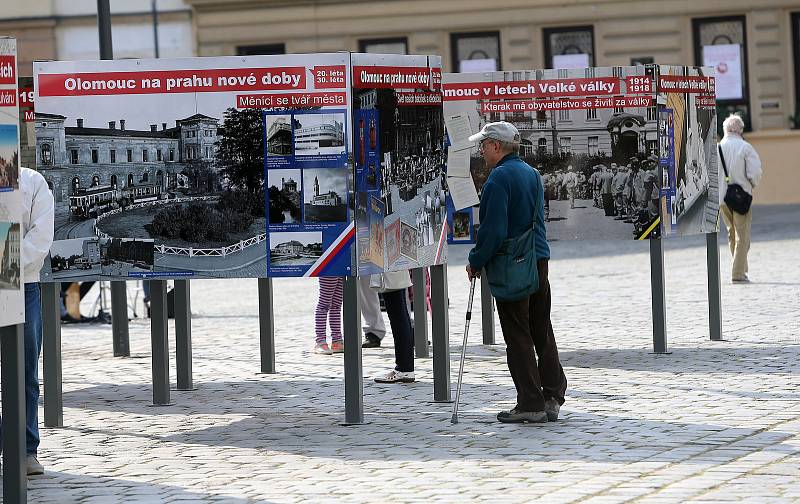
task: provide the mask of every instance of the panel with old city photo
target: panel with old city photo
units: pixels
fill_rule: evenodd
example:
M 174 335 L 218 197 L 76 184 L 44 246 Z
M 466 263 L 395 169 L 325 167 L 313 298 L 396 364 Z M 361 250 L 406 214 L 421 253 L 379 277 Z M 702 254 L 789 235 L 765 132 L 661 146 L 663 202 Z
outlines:
M 335 113 L 299 113 L 293 115 L 295 155 L 300 156 L 335 156 L 339 157 L 345 154 L 345 113 L 340 111 Z
M 406 269 L 420 265 L 431 265 L 443 260 L 444 250 L 439 246 L 446 217 L 445 199 L 442 173 L 444 160 L 443 154 L 444 128 L 441 104 L 421 99 L 430 94 L 430 88 L 412 86 L 408 89 L 364 86 L 354 89 L 354 116 L 358 122 L 356 152 L 362 190 L 376 189 L 383 201 L 385 227 L 389 228 L 397 221 L 402 222 L 401 231 L 410 225 L 414 230 L 415 253 L 409 249 L 410 243 L 406 243 L 405 251 L 397 261 L 389 261 L 388 269 Z M 380 56 L 387 59 L 384 64 L 404 61 L 402 56 Z M 421 97 L 417 102 L 407 99 L 412 95 Z M 354 72 L 360 63 L 354 60 Z M 409 63 L 401 63 L 399 69 Z M 365 72 L 372 67 L 364 66 Z
M 273 169 L 267 171 L 267 178 L 269 209 L 269 224 L 273 225 L 282 224 L 300 224 L 302 217 L 301 196 L 302 186 L 302 173 L 300 169 Z
M 665 236 L 679 236 L 717 232 L 718 228 L 719 198 L 719 168 L 717 164 L 716 109 L 713 93 L 690 92 L 673 92 L 660 88 L 658 97 L 661 118 L 659 132 L 665 149 L 662 153 L 663 176 L 667 183 L 662 189 L 662 212 L 665 217 L 663 228 Z M 713 68 L 660 66 L 660 75 L 675 78 L 696 81 L 713 79 L 714 72 Z
M 347 190 L 348 170 L 344 168 L 322 168 L 318 169 L 303 169 L 303 218 L 305 223 L 342 223 L 348 220 L 347 208 Z
M 520 157 L 541 173 L 545 200 L 544 216 L 548 240 L 597 239 L 627 239 L 656 236 L 658 232 L 660 179 L 658 168 L 657 108 L 653 93 L 633 92 L 630 83 L 640 81 L 643 89 L 651 89 L 655 68 L 639 66 L 575 69 L 496 72 L 491 74 L 447 74 L 445 80 L 445 116 L 467 115 L 474 133 L 488 122 L 507 121 L 515 125 L 521 134 Z M 461 86 L 470 83 L 484 83 L 492 89 L 536 90 L 520 96 L 495 95 L 484 99 L 465 99 L 448 95 L 448 86 Z M 470 149 L 469 169 L 479 193 L 490 173 L 474 144 Z M 450 138 L 450 143 L 463 143 L 467 140 Z M 577 91 L 561 85 L 575 83 Z
M 308 68 L 327 63 L 346 64 L 345 55 L 295 55 L 291 59 L 283 56 L 250 56 L 243 58 L 215 58 L 35 63 L 37 93 L 35 129 L 37 138 L 36 164 L 53 191 L 56 203 L 55 243 L 67 239 L 101 237 L 154 241 L 154 271 L 149 275 L 213 277 L 253 277 L 266 275 L 268 250 L 265 244 L 269 219 L 285 224 L 301 219 L 301 202 L 298 198 L 302 183 L 299 171 L 283 178 L 297 183 L 297 195 L 274 178 L 265 176 L 264 157 L 293 158 L 294 145 L 291 133 L 291 112 L 264 119 L 262 110 L 242 101 L 243 91 L 216 89 L 220 81 L 206 72 L 239 72 L 242 67 L 288 78 L 296 73 L 297 90 L 313 89 L 314 78 L 304 78 Z M 172 76 L 177 71 L 193 70 L 208 89 L 119 94 L 89 91 L 67 96 L 52 88 L 59 79 L 87 74 L 102 75 L 120 71 Z M 287 197 L 276 207 L 266 206 L 268 189 L 274 186 Z M 284 87 L 273 94 L 286 93 Z

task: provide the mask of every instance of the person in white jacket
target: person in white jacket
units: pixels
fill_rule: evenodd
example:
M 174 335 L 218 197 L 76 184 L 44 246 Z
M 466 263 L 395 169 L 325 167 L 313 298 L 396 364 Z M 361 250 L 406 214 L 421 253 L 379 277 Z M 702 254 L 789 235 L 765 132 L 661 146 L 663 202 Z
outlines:
M 54 203 L 53 196 L 41 174 L 28 168 L 20 168 L 19 185 L 22 196 L 22 244 L 21 257 L 25 297 L 24 349 L 25 379 L 27 475 L 43 474 L 43 468 L 37 457 L 39 443 L 38 416 L 38 401 L 40 393 L 38 370 L 38 363 L 41 352 L 42 340 L 42 322 L 39 284 L 41 268 L 53 242 L 54 230 Z
M 735 212 L 724 203 L 724 198 L 729 184 L 739 184 L 747 193 L 752 195 L 762 176 L 761 160 L 752 145 L 743 139 L 744 123 L 741 117 L 735 114 L 729 116 L 723 123 L 724 136 L 720 143 L 721 150 L 725 160 L 729 181 L 727 181 L 722 170 L 719 187 L 720 210 L 728 232 L 728 238 L 730 250 L 733 258 L 731 282 L 736 283 L 749 283 L 747 255 L 750 247 L 750 231 L 752 220 L 752 208 L 744 215 Z

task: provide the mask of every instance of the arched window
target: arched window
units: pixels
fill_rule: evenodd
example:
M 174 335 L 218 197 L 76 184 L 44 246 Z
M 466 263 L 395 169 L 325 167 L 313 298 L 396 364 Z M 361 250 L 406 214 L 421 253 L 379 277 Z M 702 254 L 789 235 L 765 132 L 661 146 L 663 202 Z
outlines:
M 91 187 L 95 187 L 100 185 L 100 179 L 99 175 L 94 175 L 92 178 Z
M 539 154 L 543 154 L 546 153 L 547 147 L 547 140 L 544 138 L 540 138 L 538 141 L 538 150 Z
M 110 180 L 111 185 L 112 189 L 116 189 L 117 187 L 117 176 L 115 175 L 111 175 Z
M 130 173 L 129 173 L 127 177 L 127 185 L 128 187 L 132 187 L 134 184 L 134 175 Z
M 148 171 L 144 171 L 142 175 L 141 181 L 145 183 L 149 181 L 149 173 Z
M 52 155 L 52 146 L 49 144 L 43 144 L 41 147 L 41 159 L 42 165 L 48 165 L 48 166 L 53 164 Z
M 75 176 L 72 180 L 71 185 L 73 194 L 74 192 L 75 194 L 80 187 L 80 181 L 79 177 Z
M 164 182 L 164 180 L 163 171 L 159 170 L 156 173 L 156 182 L 158 186 L 163 186 Z

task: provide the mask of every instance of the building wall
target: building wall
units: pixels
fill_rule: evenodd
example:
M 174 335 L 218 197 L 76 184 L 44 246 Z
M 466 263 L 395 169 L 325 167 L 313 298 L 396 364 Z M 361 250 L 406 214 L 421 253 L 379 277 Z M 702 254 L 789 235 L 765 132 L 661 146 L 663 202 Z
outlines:
M 97 22 L 97 0 L 52 0 L 46 1 L 0 0 L 0 34 L 17 38 L 19 55 L 19 74 L 23 76 L 32 75 L 32 62 L 36 60 L 74 60 L 99 59 L 99 44 Z M 154 41 L 150 1 L 111 0 L 110 4 L 112 16 L 112 42 L 115 58 L 146 58 L 155 56 Z M 181 57 L 195 55 L 195 47 L 191 11 L 182 0 L 158 0 L 159 41 L 160 57 Z
M 756 196 L 759 203 L 800 203 L 800 176 L 794 144 L 800 137 L 789 132 L 788 118 L 796 109 L 792 38 L 791 13 L 800 12 L 800 0 L 707 0 L 691 2 L 683 0 L 508 0 L 408 0 L 401 2 L 390 0 L 236 0 L 185 0 L 192 7 L 198 55 L 212 56 L 237 54 L 238 47 L 267 44 L 284 44 L 287 53 L 359 50 L 359 40 L 382 38 L 407 37 L 409 52 L 413 54 L 438 54 L 442 56 L 444 71 L 452 71 L 451 35 L 458 33 L 497 31 L 500 37 L 500 68 L 504 70 L 545 68 L 544 29 L 574 26 L 592 26 L 595 66 L 630 65 L 633 58 L 652 57 L 657 64 L 695 65 L 693 20 L 721 16 L 744 16 L 749 71 L 748 90 L 753 132 L 747 136 L 765 159 L 765 185 Z M 769 170 L 783 178 L 772 188 Z

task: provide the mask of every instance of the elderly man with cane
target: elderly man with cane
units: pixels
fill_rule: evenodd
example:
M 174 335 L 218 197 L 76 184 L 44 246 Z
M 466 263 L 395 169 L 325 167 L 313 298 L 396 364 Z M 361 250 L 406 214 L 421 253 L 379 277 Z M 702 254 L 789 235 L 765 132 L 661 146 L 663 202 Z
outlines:
M 540 173 L 519 158 L 520 135 L 516 127 L 506 121 L 487 123 L 480 132 L 470 137 L 469 141 L 479 141 L 481 154 L 491 172 L 483 188 L 479 211 L 481 226 L 475 246 L 470 252 L 466 270 L 470 281 L 485 269 L 492 293 L 495 298 L 504 338 L 507 345 L 507 362 L 517 393 L 517 405 L 509 411 L 501 411 L 496 418 L 503 423 L 540 423 L 557 420 L 568 382 L 561 366 L 550 318 L 551 298 L 548 274 L 549 247 L 546 240 L 543 188 Z

